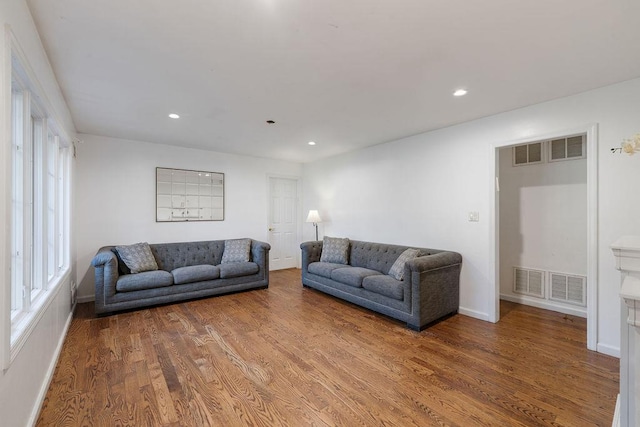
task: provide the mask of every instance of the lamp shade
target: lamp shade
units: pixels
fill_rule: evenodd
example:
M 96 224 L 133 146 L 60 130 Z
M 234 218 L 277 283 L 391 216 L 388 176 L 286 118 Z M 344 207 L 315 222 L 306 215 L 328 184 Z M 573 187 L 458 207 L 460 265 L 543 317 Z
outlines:
M 317 223 L 322 222 L 322 220 L 317 210 L 310 210 L 307 217 L 306 222 L 309 223 Z

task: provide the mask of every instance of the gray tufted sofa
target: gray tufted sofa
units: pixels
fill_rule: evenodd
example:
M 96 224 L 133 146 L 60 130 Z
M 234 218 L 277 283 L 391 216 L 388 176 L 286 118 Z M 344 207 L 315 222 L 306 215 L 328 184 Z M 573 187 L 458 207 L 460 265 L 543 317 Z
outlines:
M 269 283 L 269 243 L 251 240 L 250 262 L 242 262 L 221 264 L 226 240 L 211 241 L 153 244 L 149 246 L 158 265 L 159 270 L 131 274 L 126 266 L 117 256 L 113 246 L 101 247 L 91 262 L 95 269 L 95 313 L 101 314 L 147 306 L 259 288 L 267 288 Z
M 410 247 L 359 241 L 350 241 L 348 265 L 320 262 L 323 244 L 322 240 L 301 243 L 302 257 L 302 285 L 324 292 L 407 323 L 408 327 L 415 330 L 421 330 L 443 317 L 457 312 L 459 305 L 459 281 L 462 259 L 461 254 L 454 252 L 420 248 L 420 255 L 405 264 L 403 281 L 397 280 L 387 274 L 397 258 Z

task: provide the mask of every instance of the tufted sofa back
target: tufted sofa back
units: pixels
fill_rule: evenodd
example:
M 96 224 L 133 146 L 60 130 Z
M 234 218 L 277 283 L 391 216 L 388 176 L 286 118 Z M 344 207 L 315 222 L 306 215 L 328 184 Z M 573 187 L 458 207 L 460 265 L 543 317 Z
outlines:
M 351 240 L 350 243 L 350 255 L 349 259 L 352 266 L 366 268 L 378 271 L 387 275 L 390 269 L 396 260 L 410 246 L 404 246 L 358 241 Z M 420 250 L 420 256 L 431 255 L 441 251 L 414 247 Z
M 225 243 L 224 239 L 214 241 L 187 242 L 179 243 L 150 244 L 151 249 L 160 270 L 171 271 L 177 268 L 181 267 L 205 264 L 217 265 L 221 263 Z

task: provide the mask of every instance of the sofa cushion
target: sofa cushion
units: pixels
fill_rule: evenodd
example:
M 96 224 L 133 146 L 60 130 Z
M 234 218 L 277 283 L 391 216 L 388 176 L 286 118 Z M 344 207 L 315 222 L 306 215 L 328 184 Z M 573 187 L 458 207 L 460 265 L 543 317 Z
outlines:
M 222 264 L 219 266 L 220 272 L 220 278 L 224 279 L 243 276 L 250 275 L 258 273 L 259 269 L 258 265 L 253 262 L 235 262 L 231 263 Z
M 349 244 L 349 238 L 334 238 L 326 236 L 323 239 L 323 243 L 320 262 L 343 264 L 348 264 Z
M 116 290 L 119 292 L 126 292 L 150 289 L 164 287 L 173 285 L 173 276 L 171 273 L 161 270 L 156 270 L 154 271 L 150 271 L 120 276 L 116 283 Z
M 345 267 L 336 269 L 331 272 L 331 279 L 332 279 L 345 284 L 356 287 L 361 287 L 364 278 L 369 276 L 378 275 L 382 275 L 379 272 L 372 270 L 359 267 Z
M 309 273 L 315 274 L 327 278 L 331 278 L 331 272 L 336 269 L 341 268 L 345 268 L 345 264 L 340 264 L 324 262 L 316 262 L 309 264 L 308 269 Z
M 373 275 L 364 278 L 362 284 L 363 288 L 376 293 L 399 300 L 403 300 L 404 294 L 404 287 L 402 282 L 388 275 Z
M 395 279 L 401 281 L 403 280 L 405 267 L 406 262 L 415 258 L 419 255 L 420 251 L 416 249 L 409 248 L 404 251 L 396 260 L 390 269 L 388 274 Z
M 201 281 L 218 279 L 220 276 L 220 269 L 218 266 L 208 265 L 196 265 L 192 266 L 182 267 L 175 269 L 171 272 L 173 276 L 174 283 L 176 285 Z
M 250 256 L 251 239 L 234 239 L 230 240 L 226 240 L 225 243 L 224 253 L 223 254 L 221 264 L 229 263 L 244 262 L 249 262 Z
M 133 274 L 148 271 L 157 270 L 158 266 L 149 246 L 148 242 L 142 242 L 131 245 L 123 246 L 116 246 L 116 250 L 118 254 Z

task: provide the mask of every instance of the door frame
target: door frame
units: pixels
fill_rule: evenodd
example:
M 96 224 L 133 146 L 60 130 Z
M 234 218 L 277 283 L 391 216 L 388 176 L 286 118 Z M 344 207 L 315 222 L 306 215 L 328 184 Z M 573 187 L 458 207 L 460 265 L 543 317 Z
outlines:
M 298 244 L 301 243 L 302 229 L 302 196 L 301 198 L 302 190 L 302 178 L 296 175 L 276 174 L 268 173 L 266 176 L 267 211 L 266 212 L 266 241 L 269 242 L 270 233 L 268 229 L 270 225 L 270 216 L 271 190 L 270 181 L 272 178 L 293 180 L 296 181 L 296 192 L 297 196 L 296 205 L 296 235 L 295 237 Z M 296 254 L 296 268 L 301 268 L 301 256 L 298 250 Z
M 490 145 L 490 182 L 489 200 L 490 218 L 489 227 L 490 235 L 489 266 L 488 271 L 494 273 L 489 275 L 490 284 L 493 294 L 489 299 L 488 315 L 491 322 L 498 322 L 500 318 L 500 271 L 499 224 L 499 164 L 498 157 L 500 149 L 511 146 L 556 138 L 574 134 L 586 133 L 587 171 L 587 349 L 598 352 L 598 202 L 598 126 L 596 122 L 571 129 L 566 129 L 542 135 L 531 135 L 517 140 L 503 141 Z

